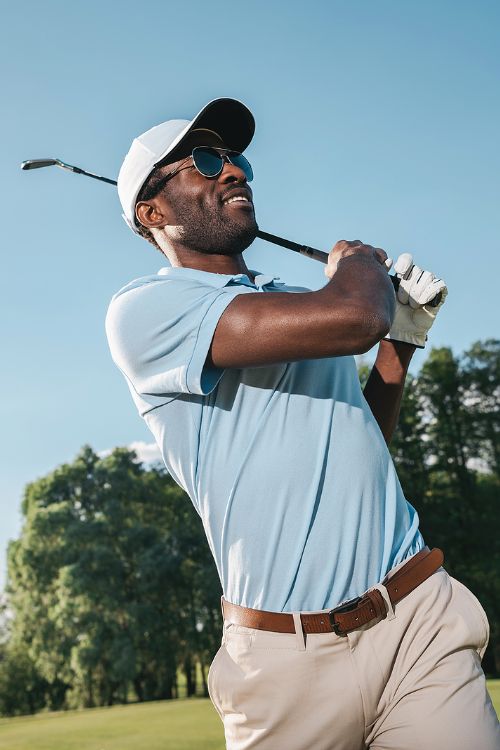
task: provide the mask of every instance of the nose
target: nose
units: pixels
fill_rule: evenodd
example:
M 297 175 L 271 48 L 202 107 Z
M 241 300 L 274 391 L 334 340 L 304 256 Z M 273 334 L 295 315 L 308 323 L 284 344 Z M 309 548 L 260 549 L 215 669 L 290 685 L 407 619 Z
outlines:
M 247 183 L 247 179 L 245 174 L 243 170 L 239 167 L 231 163 L 228 158 L 226 154 L 223 154 L 224 163 L 222 171 L 219 177 L 219 179 L 223 184 L 227 184 L 233 182 L 237 182 L 245 184 Z

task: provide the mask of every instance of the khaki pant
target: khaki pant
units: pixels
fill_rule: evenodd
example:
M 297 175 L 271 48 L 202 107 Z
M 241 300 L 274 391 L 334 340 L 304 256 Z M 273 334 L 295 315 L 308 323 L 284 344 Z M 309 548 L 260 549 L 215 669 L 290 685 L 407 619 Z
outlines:
M 210 697 L 223 722 L 228 750 L 469 750 L 500 750 L 499 725 L 485 686 L 485 678 L 480 663 L 488 642 L 489 626 L 485 612 L 472 592 L 441 568 L 394 607 L 393 613 L 342 637 L 331 633 L 303 635 L 296 622 L 296 633 L 285 634 L 256 630 L 224 621 L 222 644 L 211 665 L 208 678 Z

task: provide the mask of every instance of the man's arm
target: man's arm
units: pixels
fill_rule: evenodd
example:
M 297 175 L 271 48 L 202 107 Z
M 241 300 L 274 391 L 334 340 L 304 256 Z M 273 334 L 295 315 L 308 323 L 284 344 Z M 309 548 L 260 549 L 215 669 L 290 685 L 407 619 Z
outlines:
M 212 342 L 208 357 L 212 364 L 220 368 L 251 367 L 305 359 L 347 355 L 366 352 L 388 333 L 394 315 L 395 293 L 384 264 L 387 256 L 383 250 L 358 242 L 339 241 L 331 252 L 325 271 L 330 280 L 320 291 L 293 294 L 251 294 L 239 295 L 229 304 L 219 320 Z
M 387 443 L 390 442 L 397 424 L 405 379 L 409 364 L 416 347 L 424 348 L 427 338 L 427 334 L 447 296 L 447 287 L 443 280 L 413 264 L 413 257 L 408 253 L 403 253 L 397 260 L 394 267 L 398 284 L 395 316 L 387 340 L 381 341 L 374 366 L 364 390 L 365 397 Z
M 364 389 L 364 395 L 387 443 L 391 441 L 398 420 L 403 389 L 408 367 L 416 347 L 412 344 L 396 341 L 381 340 L 374 365 Z

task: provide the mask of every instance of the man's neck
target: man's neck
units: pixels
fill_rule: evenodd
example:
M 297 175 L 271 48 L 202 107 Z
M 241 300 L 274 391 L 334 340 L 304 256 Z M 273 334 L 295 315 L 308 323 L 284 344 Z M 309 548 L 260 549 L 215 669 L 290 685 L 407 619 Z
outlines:
M 207 255 L 184 248 L 180 252 L 179 250 L 170 248 L 167 257 L 173 267 L 185 267 L 208 272 L 231 275 L 242 274 L 248 275 L 251 280 L 254 281 L 254 277 L 248 269 L 241 253 L 234 256 L 221 255 L 213 254 Z

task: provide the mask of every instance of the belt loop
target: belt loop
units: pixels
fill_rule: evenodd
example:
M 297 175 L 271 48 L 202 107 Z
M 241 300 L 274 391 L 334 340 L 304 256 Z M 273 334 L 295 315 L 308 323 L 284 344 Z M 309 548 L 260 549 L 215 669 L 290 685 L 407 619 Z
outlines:
M 373 586 L 372 586 L 370 590 L 377 589 L 382 596 L 386 605 L 387 611 L 387 619 L 390 620 L 395 619 L 395 615 L 393 606 L 387 589 L 383 583 L 379 583 Z
M 292 612 L 294 623 L 296 636 L 297 646 L 297 650 L 302 651 L 306 651 L 305 639 L 305 635 L 303 631 L 302 623 L 300 615 L 300 612 Z

